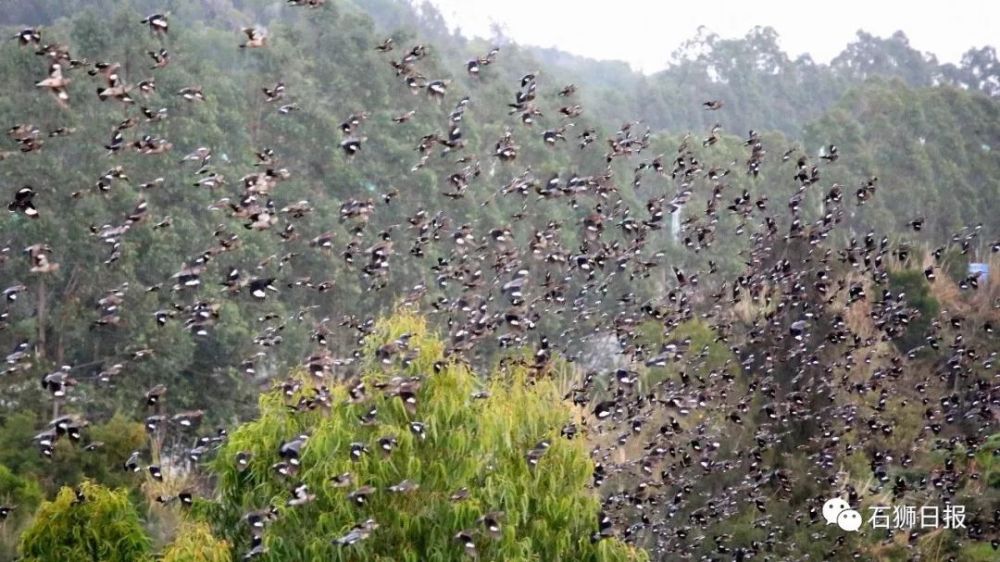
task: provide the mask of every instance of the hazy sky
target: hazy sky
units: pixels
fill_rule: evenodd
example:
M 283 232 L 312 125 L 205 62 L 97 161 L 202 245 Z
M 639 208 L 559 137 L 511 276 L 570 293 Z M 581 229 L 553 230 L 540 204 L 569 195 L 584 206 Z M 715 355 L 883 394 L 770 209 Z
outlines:
M 997 43 L 1000 37 L 1000 0 L 950 0 L 946 2 L 917 0 L 833 0 L 808 2 L 777 0 L 720 0 L 698 1 L 654 0 L 429 0 L 439 8 L 451 27 L 460 27 L 466 35 L 490 36 L 490 24 L 495 22 L 503 27 L 506 35 L 521 43 L 546 47 L 555 46 L 566 51 L 595 58 L 626 60 L 634 67 L 647 72 L 661 69 L 672 51 L 702 25 L 724 37 L 741 37 L 754 25 L 769 25 L 780 33 L 782 47 L 794 57 L 807 52 L 820 62 L 829 62 L 862 29 L 885 37 L 903 29 L 914 48 L 935 53 L 941 61 L 956 62 L 969 47 Z

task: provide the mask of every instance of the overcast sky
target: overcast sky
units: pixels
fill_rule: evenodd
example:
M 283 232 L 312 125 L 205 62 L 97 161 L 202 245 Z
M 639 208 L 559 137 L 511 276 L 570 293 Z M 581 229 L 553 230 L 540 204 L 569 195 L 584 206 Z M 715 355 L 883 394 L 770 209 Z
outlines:
M 997 43 L 1000 32 L 1000 0 L 950 0 L 946 2 L 911 0 L 832 0 L 809 2 L 778 0 L 712 0 L 708 1 L 636 0 L 429 0 L 439 8 L 451 27 L 460 27 L 466 35 L 490 36 L 490 25 L 494 22 L 504 28 L 505 34 L 519 43 L 548 47 L 554 46 L 566 51 L 594 58 L 623 60 L 646 72 L 662 69 L 671 52 L 703 25 L 724 37 L 741 37 L 755 25 L 771 26 L 779 32 L 782 47 L 794 57 L 807 52 L 820 62 L 829 62 L 862 29 L 885 37 L 903 29 L 914 48 L 935 53 L 943 62 L 957 62 L 968 48 Z

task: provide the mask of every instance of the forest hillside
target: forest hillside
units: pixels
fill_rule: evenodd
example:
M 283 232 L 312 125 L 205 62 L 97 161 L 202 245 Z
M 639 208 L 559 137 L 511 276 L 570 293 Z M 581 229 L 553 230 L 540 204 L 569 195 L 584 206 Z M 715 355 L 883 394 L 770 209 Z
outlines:
M 913 49 L 902 31 L 883 38 L 861 31 L 829 65 L 786 55 L 773 28 L 754 27 L 740 40 L 700 31 L 670 54 L 667 70 L 646 76 L 621 63 L 517 44 L 507 37 L 469 38 L 450 30 L 433 6 L 397 0 L 9 0 L 1 11 L 0 188 L 10 210 L 0 221 L 0 348 L 7 350 L 0 388 L 0 560 L 125 560 L 877 560 L 990 561 L 1000 556 L 1000 257 L 1000 66 L 994 46 L 972 47 L 957 65 Z M 962 524 L 872 526 L 873 508 L 907 506 L 962 507 Z M 866 518 L 858 533 L 825 522 L 825 501 L 840 497 Z

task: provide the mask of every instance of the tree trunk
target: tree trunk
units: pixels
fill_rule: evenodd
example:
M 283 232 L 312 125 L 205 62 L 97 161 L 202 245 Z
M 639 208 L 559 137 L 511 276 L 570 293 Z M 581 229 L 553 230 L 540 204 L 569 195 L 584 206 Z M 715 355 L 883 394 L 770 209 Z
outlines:
M 47 301 L 46 286 L 44 278 L 40 278 L 38 284 L 37 290 L 36 315 L 37 339 L 36 348 L 36 355 L 39 361 L 45 360 L 46 354 L 46 335 L 47 313 Z

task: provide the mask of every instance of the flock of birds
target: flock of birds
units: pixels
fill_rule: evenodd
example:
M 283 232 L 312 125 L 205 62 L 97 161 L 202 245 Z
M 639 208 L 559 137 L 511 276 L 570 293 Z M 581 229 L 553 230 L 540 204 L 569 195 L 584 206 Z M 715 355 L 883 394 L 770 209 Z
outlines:
M 507 108 L 513 121 L 488 154 L 471 154 L 461 127 L 471 97 L 458 99 L 444 129 L 415 138 L 418 158 L 413 170 L 424 168 L 437 149 L 457 163 L 438 202 L 429 197 L 404 223 L 372 233 L 381 209 L 399 193 L 344 200 L 339 213 L 351 236 L 345 243 L 331 230 L 300 238 L 301 220 L 314 211 L 308 200 L 276 205 L 281 183 L 294 175 L 270 147 L 256 153 L 257 168 L 239 179 L 240 195 L 221 200 L 215 207 L 248 230 L 273 232 L 294 249 L 261 265 L 286 275 L 259 275 L 235 267 L 223 274 L 223 297 L 265 300 L 287 285 L 331 292 L 334 283 L 293 276 L 300 253 L 339 254 L 371 292 L 388 287 L 393 264 L 404 259 L 419 265 L 429 278 L 400 296 L 405 305 L 446 318 L 448 358 L 472 357 L 486 343 L 534 349 L 527 366 L 542 377 L 556 357 L 604 337 L 616 342 L 622 368 L 586 373 L 566 396 L 587 413 L 563 429 L 563 437 L 591 439 L 595 487 L 605 491 L 593 540 L 616 536 L 641 545 L 657 556 L 678 555 L 708 541 L 719 555 L 745 560 L 776 551 L 796 552 L 780 521 L 767 512 L 770 501 L 789 499 L 794 482 L 813 480 L 818 490 L 842 492 L 851 504 L 887 489 L 898 496 L 915 486 L 891 470 L 910 465 L 918 451 L 933 444 L 951 458 L 917 487 L 951 498 L 975 470 L 955 465 L 956 450 L 975 452 L 998 422 L 997 350 L 970 343 L 995 337 L 991 321 L 973 323 L 948 310 L 933 320 L 924 346 L 943 353 L 935 377 L 913 382 L 906 371 L 921 349 L 898 351 L 883 343 L 900 337 L 917 315 L 904 296 L 887 289 L 890 266 L 910 259 L 913 248 L 872 231 L 856 238 L 836 231 L 852 208 L 870 203 L 880 185 L 874 177 L 853 188 L 823 184 L 824 169 L 841 158 L 834 145 L 815 158 L 795 148 L 773 161 L 756 131 L 746 137 L 743 172 L 756 178 L 766 164 L 795 183 L 789 200 L 776 208 L 764 194 L 732 193 L 726 179 L 740 163 L 711 166 L 704 161 L 723 134 L 718 124 L 701 140 L 687 136 L 674 154 L 647 158 L 652 133 L 628 122 L 602 143 L 593 127 L 570 134 L 583 110 L 572 84 L 555 90 L 560 124 L 540 132 L 547 150 L 595 151 L 605 164 L 603 174 L 539 177 L 530 168 L 516 171 L 484 200 L 487 206 L 502 198 L 521 206 L 506 225 L 459 222 L 449 215 L 449 201 L 486 187 L 481 162 L 495 160 L 503 170 L 515 170 L 523 153 L 518 137 L 538 134 L 540 72 L 523 75 Z M 68 86 L 81 70 L 97 81 L 97 99 L 130 107 L 157 93 L 154 77 L 130 85 L 119 63 L 75 60 L 68 46 L 44 42 L 41 30 L 24 28 L 14 39 L 48 61 L 48 76 L 34 84 L 69 111 L 75 103 Z M 209 336 L 220 319 L 221 302 L 198 293 L 211 264 L 222 254 L 241 251 L 239 232 L 220 227 L 204 251 L 185 259 L 171 279 L 146 289 L 167 295 L 170 306 L 150 312 L 160 326 L 180 320 L 193 337 Z M 720 235 L 745 238 L 740 275 L 727 280 L 712 259 L 698 271 L 685 271 L 661 250 L 672 215 L 690 207 L 705 195 L 703 212 L 686 211 L 678 238 L 691 255 L 707 256 Z M 420 44 L 400 50 L 390 38 L 374 46 L 404 86 L 436 105 L 452 97 L 452 80 L 425 78 L 421 68 L 430 48 Z M 155 155 L 172 150 L 172 142 L 146 134 L 126 142 L 128 128 L 169 118 L 166 111 L 145 108 L 118 125 L 104 147 L 112 158 L 128 150 Z M 302 363 L 319 381 L 341 376 L 356 356 L 328 346 L 334 326 L 327 319 L 313 320 L 315 349 Z M 118 222 L 95 228 L 95 237 L 108 247 L 107 266 L 121 258 L 123 236 L 137 228 L 170 229 L 170 217 L 155 218 L 144 200 Z M 889 450 L 884 443 L 896 427 L 886 404 L 900 398 L 923 403 L 925 424 L 909 450 Z M 197 429 L 204 411 L 165 412 L 168 388 L 159 384 L 145 394 L 147 431 Z M 706 321 L 733 358 L 708 369 L 708 351 L 670 333 L 690 320 Z M 704 536 L 704 527 L 743 512 L 755 505 L 754 526 L 767 531 L 765 540 L 736 545 L 730 535 Z M 41 454 L 51 456 L 57 439 L 82 440 L 87 421 L 79 414 L 62 414 L 35 438 Z M 365 111 L 344 119 L 340 147 L 349 162 L 366 156 Z M 183 157 L 184 164 L 198 167 L 196 186 L 223 189 L 227 181 L 212 165 L 213 148 L 199 147 Z M 109 287 L 99 302 L 95 326 L 116 327 L 130 286 Z M 852 488 L 838 468 L 847 454 L 863 453 L 876 477 L 867 490 Z M 27 122 L 7 130 L 24 154 L 37 151 L 48 137 L 74 134 L 68 128 L 43 132 Z M 57 272 L 59 251 L 40 239 L 23 250 L 34 276 Z M 803 448 L 812 464 L 804 474 L 784 466 L 778 453 L 802 428 L 811 428 Z M 15 190 L 8 210 L 33 219 L 60 202 L 41 201 L 32 186 Z M 79 383 L 70 365 L 43 375 L 42 387 L 60 401 Z M 76 198 L 108 191 L 129 177 L 123 165 L 114 165 Z M 281 81 L 259 87 L 263 97 L 284 115 L 297 111 Z M 139 450 L 121 461 L 123 469 L 163 479 L 163 469 Z M 1000 540 L 999 510 L 970 524 L 969 538 Z M 377 358 L 385 364 L 405 363 L 412 352 L 405 337 L 380 346 Z M 578 223 L 539 220 L 528 207 L 543 202 L 565 206 Z M 96 381 L 110 381 L 155 350 L 141 349 L 101 370 Z M 223 429 L 197 439 L 185 456 L 199 461 L 227 438 Z M 967 255 L 984 234 L 979 224 L 957 232 L 947 246 Z M 263 554 L 262 530 L 276 510 L 247 514 L 255 539 L 247 558 Z M 34 360 L 33 342 L 23 340 L 6 358 L 9 370 L 28 369 Z M 345 547 L 367 539 L 379 524 L 363 518 L 334 543 Z M 497 47 L 468 61 L 465 71 L 474 79 L 502 60 Z M 296 463 L 308 440 L 296 437 L 281 445 L 278 471 Z M 642 345 L 639 328 L 650 320 L 662 326 L 667 342 L 653 349 Z M 243 28 L 240 49 L 268 49 L 270 39 L 265 29 Z M 631 190 L 647 202 L 637 210 L 623 197 L 615 168 L 631 170 Z M 141 21 L 158 40 L 170 35 L 169 15 L 156 13 Z M 373 330 L 373 318 L 345 318 L 339 326 L 362 339 Z M 822 497 L 816 496 L 794 524 L 821 524 Z M 643 384 L 639 368 L 668 368 L 676 374 L 652 385 Z M 272 317 L 254 343 L 265 350 L 280 338 Z M 151 73 L 175 62 L 165 48 L 149 50 Z M 852 308 L 863 310 L 871 332 L 856 333 L 849 319 Z M 175 93 L 193 104 L 212 93 L 191 85 Z M 454 540 L 474 557 L 477 547 L 472 532 L 460 531 Z M 479 522 L 497 534 L 502 514 L 488 513 Z M 28 289 L 19 282 L 2 291 L 9 304 Z M 548 442 L 524 452 L 527 463 L 538 463 Z M 374 490 L 361 486 L 348 496 L 361 506 Z M 812 219 L 805 198 L 821 197 L 823 211 Z M 744 321 L 733 312 L 746 304 L 762 312 Z M 159 499 L 191 504 L 193 491 Z M 646 279 L 659 288 L 646 296 L 634 285 Z M 416 383 L 396 390 L 403 399 L 420 393 Z M 294 505 L 310 501 L 308 490 L 295 488 Z M 417 109 L 393 115 L 398 125 L 412 120 Z M 960 287 L 974 292 L 981 281 L 972 275 Z M 705 111 L 723 110 L 722 100 L 708 100 Z M 544 326 L 557 325 L 562 332 L 539 335 Z M 240 366 L 253 375 L 256 356 Z M 318 8 L 323 0 L 288 2 Z M 919 232 L 925 219 L 917 217 L 908 226 Z M 147 190 L 163 182 L 160 177 L 139 187 Z M 933 283 L 937 265 L 924 272 Z

